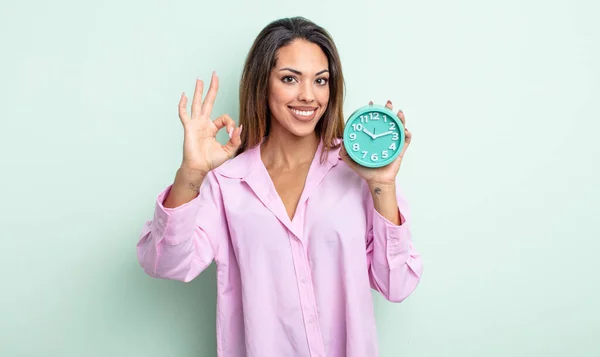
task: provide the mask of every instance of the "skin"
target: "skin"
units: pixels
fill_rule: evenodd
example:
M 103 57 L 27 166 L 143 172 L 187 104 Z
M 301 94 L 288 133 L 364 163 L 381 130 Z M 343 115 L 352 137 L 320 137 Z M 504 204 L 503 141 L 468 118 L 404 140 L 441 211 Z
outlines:
M 314 130 L 329 102 L 328 69 L 328 59 L 318 46 L 304 40 L 295 40 L 289 45 L 279 49 L 277 62 L 270 75 L 268 100 L 271 113 L 271 132 L 261 147 L 261 157 L 284 204 L 289 217 L 293 218 L 312 161 L 320 141 Z M 203 80 L 197 79 L 190 116 L 187 110 L 187 98 L 183 93 L 179 105 L 179 116 L 184 128 L 184 151 L 182 163 L 177 172 L 173 186 L 163 205 L 171 209 L 195 199 L 206 174 L 232 157 L 241 143 L 240 134 L 242 129 L 226 114 L 211 122 L 210 117 L 218 88 L 218 77 L 213 73 L 209 90 L 203 102 Z M 396 160 L 383 168 L 367 168 L 356 164 L 348 155 L 342 145 L 340 156 L 369 186 L 375 208 L 384 218 L 397 225 L 402 224 L 396 198 L 396 179 L 405 153 L 413 136 L 406 128 L 406 120 L 402 111 L 398 111 L 398 116 L 405 128 L 405 144 Z M 224 127 L 230 135 L 230 140 L 222 146 L 216 139 L 217 132 Z M 315 111 L 312 118 L 298 117 L 293 114 L 292 108 Z M 386 106 L 392 110 L 392 103 L 388 100 Z

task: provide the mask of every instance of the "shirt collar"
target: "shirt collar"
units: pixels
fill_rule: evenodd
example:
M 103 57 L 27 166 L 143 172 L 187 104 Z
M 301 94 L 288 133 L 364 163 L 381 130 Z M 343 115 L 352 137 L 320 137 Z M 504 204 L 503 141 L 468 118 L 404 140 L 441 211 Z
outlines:
M 261 168 L 262 163 L 260 153 L 261 142 L 257 145 L 248 149 L 242 153 L 218 167 L 215 172 L 225 177 L 244 180 L 255 171 Z M 334 143 L 338 146 L 329 150 L 325 161 L 322 165 L 328 164 L 335 167 L 341 159 L 339 155 L 341 140 L 337 138 Z M 321 141 L 317 149 L 316 156 L 316 160 L 320 160 L 321 155 L 323 151 L 323 142 Z

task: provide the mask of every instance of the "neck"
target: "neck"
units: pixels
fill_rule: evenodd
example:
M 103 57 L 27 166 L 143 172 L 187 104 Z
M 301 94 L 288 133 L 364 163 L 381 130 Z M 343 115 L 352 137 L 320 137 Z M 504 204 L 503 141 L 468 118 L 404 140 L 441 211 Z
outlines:
M 270 133 L 261 146 L 261 156 L 263 161 L 267 167 L 287 169 L 293 169 L 303 165 L 311 163 L 318 148 L 319 143 L 319 139 L 316 134 L 303 137 L 298 137 L 284 130 Z

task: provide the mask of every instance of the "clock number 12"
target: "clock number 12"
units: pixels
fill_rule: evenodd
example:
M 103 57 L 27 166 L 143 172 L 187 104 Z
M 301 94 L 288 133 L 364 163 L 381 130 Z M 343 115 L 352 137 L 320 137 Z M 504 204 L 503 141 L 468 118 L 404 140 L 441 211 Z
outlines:
M 369 115 L 361 115 L 360 118 L 361 123 L 366 123 L 370 120 L 379 120 L 379 113 L 377 112 L 370 112 Z M 384 114 L 384 116 L 384 122 L 386 119 Z

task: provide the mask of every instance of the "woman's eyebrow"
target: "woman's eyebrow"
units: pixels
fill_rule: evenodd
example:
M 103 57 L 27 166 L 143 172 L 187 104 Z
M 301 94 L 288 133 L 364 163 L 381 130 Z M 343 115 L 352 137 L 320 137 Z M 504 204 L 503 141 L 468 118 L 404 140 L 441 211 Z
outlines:
M 287 67 L 279 70 L 279 71 L 283 71 L 286 70 L 298 75 L 302 75 L 302 73 L 300 71 Z M 319 75 L 324 73 L 326 72 L 330 72 L 326 69 L 320 71 L 314 75 Z

